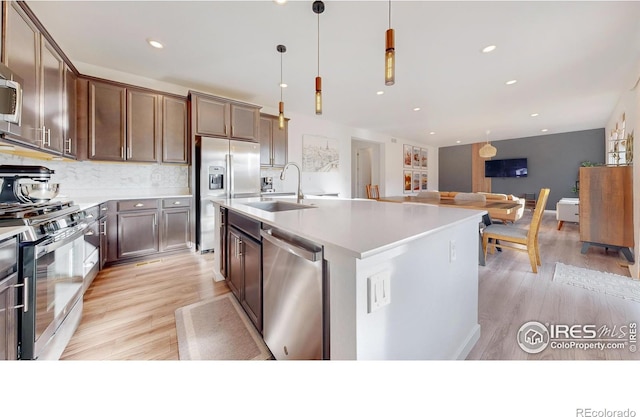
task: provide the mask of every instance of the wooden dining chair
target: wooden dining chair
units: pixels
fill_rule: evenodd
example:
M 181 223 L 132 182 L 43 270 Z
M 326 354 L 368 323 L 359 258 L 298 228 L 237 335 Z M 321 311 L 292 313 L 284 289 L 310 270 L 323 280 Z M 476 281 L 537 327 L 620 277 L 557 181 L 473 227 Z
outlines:
M 373 199 L 378 200 L 380 196 L 379 195 L 379 189 L 378 185 L 374 185 L 368 184 L 366 186 L 367 198 L 369 199 Z
M 537 266 L 541 264 L 540 253 L 538 241 L 538 234 L 542 217 L 547 201 L 549 195 L 550 189 L 544 187 L 540 192 L 534 211 L 531 222 L 528 229 L 519 228 L 511 225 L 501 224 L 490 224 L 482 231 L 482 245 L 485 258 L 487 254 L 487 250 L 490 245 L 492 249 L 492 254 L 494 248 L 512 249 L 522 251 L 528 253 L 533 273 L 537 273 Z

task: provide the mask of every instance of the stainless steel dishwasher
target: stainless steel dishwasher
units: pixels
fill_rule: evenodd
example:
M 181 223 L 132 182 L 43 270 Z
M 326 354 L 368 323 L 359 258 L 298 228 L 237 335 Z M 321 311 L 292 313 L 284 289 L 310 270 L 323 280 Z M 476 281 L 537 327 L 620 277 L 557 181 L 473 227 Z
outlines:
M 324 304 L 323 251 L 321 246 L 275 228 L 261 229 L 263 258 L 263 339 L 276 359 L 298 359 L 302 360 L 315 359 L 323 359 L 328 357 L 328 340 L 325 336 Z

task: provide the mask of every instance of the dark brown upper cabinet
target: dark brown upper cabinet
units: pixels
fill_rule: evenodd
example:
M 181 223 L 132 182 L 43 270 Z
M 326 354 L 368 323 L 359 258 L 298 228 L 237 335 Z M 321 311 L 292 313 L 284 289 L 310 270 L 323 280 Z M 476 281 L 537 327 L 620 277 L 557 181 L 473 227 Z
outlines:
M 88 83 L 88 158 L 93 160 L 174 163 L 187 164 L 189 160 L 187 132 L 187 103 L 185 98 L 164 95 L 154 91 L 111 82 L 106 82 L 90 79 Z
M 40 147 L 42 138 L 40 127 L 40 100 L 39 77 L 40 33 L 35 25 L 16 2 L 9 2 L 5 9 L 7 13 L 5 20 L 4 37 L 4 63 L 17 75 L 22 78 L 23 102 L 21 121 L 22 138 L 25 144 Z
M 125 161 L 126 127 L 126 88 L 108 83 L 89 81 L 88 92 L 89 96 L 88 111 L 88 134 L 89 138 L 88 159 L 98 160 Z
M 162 162 L 167 163 L 188 164 L 189 158 L 187 114 L 187 100 L 183 98 L 177 98 L 164 96 L 162 99 Z
M 41 43 L 41 86 L 42 98 L 41 103 L 42 107 L 41 112 L 41 130 L 42 137 L 41 146 L 57 153 L 63 153 L 65 119 L 64 104 L 66 100 L 65 93 L 65 63 L 64 61 L 49 42 L 42 38 Z
M 262 167 L 283 167 L 287 162 L 288 121 L 286 118 L 284 129 L 279 129 L 278 122 L 278 117 L 261 113 L 260 120 L 260 129 L 259 133 L 260 141 L 260 162 Z
M 96 160 L 157 162 L 157 147 L 159 135 L 159 104 L 158 95 L 126 88 L 120 85 L 95 81 L 89 81 L 89 158 Z
M 73 152 L 65 152 L 65 131 L 70 124 L 70 117 L 74 117 L 67 112 L 67 101 L 75 101 L 75 97 L 69 97 L 75 92 L 66 89 L 66 64 L 62 54 L 58 48 L 44 33 L 40 24 L 23 2 L 4 2 L 5 17 L 4 40 L 4 63 L 23 80 L 23 100 L 21 126 L 22 136 L 10 139 L 20 144 L 38 149 L 54 155 L 75 156 Z
M 260 106 L 239 102 L 232 100 L 191 91 L 190 93 L 192 109 L 192 123 L 194 135 L 232 138 L 257 142 L 259 138 L 259 128 Z
M 65 118 L 66 124 L 64 131 L 64 147 L 63 151 L 64 155 L 73 158 L 77 157 L 77 148 L 78 142 L 77 131 L 77 119 L 78 115 L 77 108 L 77 75 L 65 64 L 65 97 L 66 113 L 67 117 Z
M 158 162 L 158 146 L 160 139 L 160 125 L 159 116 L 160 96 L 156 94 L 143 91 L 139 91 L 131 89 L 127 89 L 127 136 L 125 158 L 127 160 L 142 162 Z

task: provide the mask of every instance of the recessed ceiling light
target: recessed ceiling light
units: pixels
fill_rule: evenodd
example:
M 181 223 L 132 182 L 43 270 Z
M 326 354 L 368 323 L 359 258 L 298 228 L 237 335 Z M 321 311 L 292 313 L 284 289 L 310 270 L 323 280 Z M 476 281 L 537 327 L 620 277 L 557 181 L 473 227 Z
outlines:
M 533 113 L 529 116 L 533 117 L 537 117 L 539 114 L 537 113 Z
M 420 108 L 419 107 L 415 107 L 414 109 L 413 107 L 413 111 L 417 111 L 415 112 L 420 111 Z
M 549 130 L 545 128 L 546 129 L 541 129 L 542 132 L 546 132 Z
M 278 85 L 282 88 L 285 88 L 289 86 L 285 83 L 281 83 Z
M 146 41 L 151 45 L 151 46 L 155 48 L 161 49 L 163 48 L 163 44 L 155 40 L 150 39 Z
M 457 145 L 458 144 L 462 142 L 459 140 L 456 141 Z
M 384 93 L 384 91 L 377 91 L 376 94 L 379 95 L 383 95 Z
M 518 82 L 516 81 L 518 80 L 510 80 L 505 83 L 508 85 L 512 85 Z
M 484 53 L 488 53 L 493 51 L 497 48 L 496 47 L 495 45 L 489 45 L 482 49 L 483 54 Z
M 285 5 L 283 4 L 287 3 L 287 0 L 273 0 L 276 4 L 281 5 Z
M 432 132 L 431 130 L 430 135 L 435 135 L 436 134 L 433 130 Z

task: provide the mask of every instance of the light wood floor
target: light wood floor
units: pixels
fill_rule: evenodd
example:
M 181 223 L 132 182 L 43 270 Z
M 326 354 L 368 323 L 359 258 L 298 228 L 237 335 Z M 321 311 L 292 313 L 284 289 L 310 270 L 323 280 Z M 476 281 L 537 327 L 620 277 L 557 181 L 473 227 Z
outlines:
M 553 324 L 592 324 L 598 326 L 606 325 L 610 328 L 624 326 L 632 322 L 640 323 L 640 303 L 552 281 L 556 262 L 629 276 L 626 260 L 616 252 L 608 251 L 603 248 L 591 247 L 586 254 L 580 254 L 579 224 L 565 222 L 562 230 L 558 230 L 554 212 L 545 212 L 539 235 L 542 265 L 536 274 L 532 273 L 527 254 L 511 250 L 487 255 L 486 267 L 479 266 L 479 322 L 481 326 L 481 337 L 467 359 L 640 359 L 640 353 L 632 353 L 627 350 L 606 350 L 546 349 L 538 354 L 528 354 L 521 350 L 516 340 L 518 330 L 522 324 L 531 321 Z M 526 228 L 530 220 L 530 211 L 516 224 Z
M 588 351 L 547 349 L 540 354 L 530 355 L 522 351 L 516 343 L 517 331 L 523 323 L 534 320 L 544 323 L 614 325 L 621 326 L 633 321 L 640 322 L 640 303 L 601 294 L 552 281 L 555 262 L 559 262 L 629 276 L 628 269 L 620 266 L 625 260 L 616 253 L 593 247 L 585 256 L 580 253 L 578 224 L 566 223 L 561 231 L 556 230 L 557 224 L 553 213 L 545 213 L 540 233 L 542 265 L 537 275 L 531 272 L 527 254 L 514 251 L 505 251 L 487 256 L 487 265 L 479 269 L 479 320 L 481 327 L 481 337 L 467 359 L 640 359 L 640 354 L 626 351 Z M 132 264 L 107 268 L 99 274 L 85 295 L 83 319 L 61 359 L 99 360 L 178 360 L 178 355 L 174 313 L 177 308 L 230 291 L 225 283 L 214 283 L 211 272 L 212 256 L 188 253 L 165 257 L 161 261 L 138 265 Z M 528 225 L 530 213 L 517 223 L 523 226 Z
M 85 294 L 83 317 L 77 330 L 60 359 L 102 360 L 151 360 L 158 359 L 179 360 L 175 322 L 175 309 L 230 291 L 225 282 L 215 283 L 212 278 L 212 256 L 187 253 L 174 255 L 146 263 L 121 265 L 107 268 L 99 273 Z

